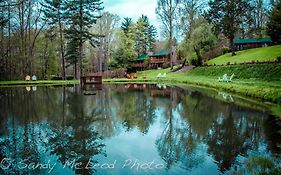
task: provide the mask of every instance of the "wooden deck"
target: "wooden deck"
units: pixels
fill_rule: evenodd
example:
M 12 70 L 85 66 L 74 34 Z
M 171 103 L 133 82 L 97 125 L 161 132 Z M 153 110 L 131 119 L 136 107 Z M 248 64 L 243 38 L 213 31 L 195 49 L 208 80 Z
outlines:
M 96 84 L 102 84 L 102 76 L 98 76 L 97 75 L 93 76 L 81 76 L 80 79 L 80 83 L 83 87 L 83 85 Z

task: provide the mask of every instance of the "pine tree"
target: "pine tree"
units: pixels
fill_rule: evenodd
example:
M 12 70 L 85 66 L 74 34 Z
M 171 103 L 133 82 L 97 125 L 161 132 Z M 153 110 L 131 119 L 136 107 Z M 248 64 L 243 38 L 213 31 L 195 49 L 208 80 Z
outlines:
M 153 52 L 154 50 L 156 39 L 157 32 L 155 27 L 152 25 L 150 25 L 149 20 L 147 16 L 142 15 L 137 22 L 136 27 L 135 33 L 136 37 L 136 51 L 138 54 L 138 56 L 145 54 L 149 52 Z
M 74 75 L 75 73 L 74 77 L 78 78 L 78 73 L 77 66 L 79 58 L 79 44 L 77 39 L 69 39 L 68 44 L 67 42 L 66 55 L 66 59 L 69 64 L 70 65 L 74 65 Z
M 235 53 L 234 40 L 236 32 L 239 30 L 239 25 L 242 23 L 246 13 L 245 13 L 251 6 L 248 0 L 210 0 L 209 4 L 210 8 L 206 16 L 207 19 L 215 25 L 217 32 L 222 32 L 229 40 L 229 44 L 232 51 L 232 54 L 234 57 Z
M 65 12 L 65 6 L 66 2 L 63 0 L 45 0 L 43 4 L 44 10 L 45 19 L 48 23 L 50 25 L 57 25 L 59 28 L 60 48 L 62 63 L 62 76 L 65 81 L 66 77 L 65 64 L 65 59 L 63 35 L 64 34 L 63 30 L 63 26 L 65 21 L 65 16 L 64 18 Z
M 278 1 L 278 2 L 273 9 L 267 26 L 267 32 L 274 42 L 280 42 L 281 38 L 281 0 Z
M 154 52 L 155 50 L 155 46 L 157 34 L 157 30 L 153 25 L 149 25 L 147 29 L 148 40 L 147 41 L 148 48 L 148 52 Z
M 121 28 L 124 32 L 126 34 L 129 32 L 131 24 L 132 25 L 133 25 L 132 18 L 130 18 L 126 17 L 126 19 L 125 17 L 122 23 Z
M 99 0 L 71 0 L 67 2 L 67 11 L 66 15 L 68 20 L 68 25 L 72 27 L 66 30 L 67 37 L 70 39 L 75 40 L 78 44 L 78 54 L 79 56 L 78 61 L 79 71 L 77 75 L 76 74 L 76 78 L 79 78 L 82 73 L 83 75 L 83 68 L 82 64 L 83 54 L 83 45 L 86 41 L 90 42 L 92 46 L 96 46 L 97 44 L 97 40 L 98 36 L 92 33 L 90 33 L 90 28 L 92 28 L 93 24 L 95 24 L 97 20 L 100 16 L 99 14 L 102 9 L 102 2 Z

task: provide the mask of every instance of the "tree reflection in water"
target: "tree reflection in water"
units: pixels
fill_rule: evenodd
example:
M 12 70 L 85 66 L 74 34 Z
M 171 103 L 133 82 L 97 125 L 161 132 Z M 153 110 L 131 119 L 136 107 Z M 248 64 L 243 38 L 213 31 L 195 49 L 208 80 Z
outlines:
M 171 87 L 160 89 L 153 85 L 148 85 L 144 88 L 133 88 L 125 89 L 123 85 L 105 85 L 102 91 L 97 91 L 96 96 L 84 96 L 79 87 L 39 87 L 36 92 L 31 91 L 27 92 L 24 88 L 0 88 L 0 159 L 11 158 L 17 162 L 28 157 L 28 162 L 41 162 L 51 158 L 62 165 L 67 161 L 75 160 L 82 163 L 81 167 L 85 167 L 89 160 L 96 164 L 98 155 L 105 155 L 106 146 L 103 142 L 125 132 L 129 133 L 136 130 L 143 136 L 150 134 L 152 127 L 160 128 L 151 145 L 147 149 L 155 149 L 166 164 L 167 173 L 175 167 L 179 167 L 187 172 L 200 167 L 210 159 L 221 172 L 225 173 L 239 165 L 239 157 L 248 157 L 253 153 L 268 152 L 280 155 L 280 126 L 274 117 L 265 112 L 260 111 L 217 100 L 206 93 L 201 93 L 200 89 Z M 30 171 L 26 169 L 19 170 L 15 165 L 12 169 L 6 170 L 0 169 L 0 174 L 45 174 L 45 170 Z M 72 169 L 77 174 L 93 174 L 95 169 Z
M 65 102 L 68 104 L 68 118 L 65 124 L 61 126 L 61 129 L 54 128 L 50 142 L 52 149 L 52 154 L 56 154 L 64 165 L 70 162 L 74 161 L 78 164 L 78 168 L 74 168 L 76 174 L 91 174 L 96 170 L 92 168 L 86 168 L 89 161 L 94 164 L 99 163 L 93 157 L 99 154 L 103 151 L 104 144 L 101 143 L 102 139 L 97 131 L 96 131 L 91 127 L 94 122 L 104 119 L 99 118 L 99 112 L 95 106 L 89 109 L 85 104 L 87 101 L 85 100 L 81 90 L 77 86 L 74 88 L 74 92 L 69 94 Z M 69 167 L 73 168 L 72 165 Z
M 26 93 L 24 89 L 4 89 L 5 99 L 1 99 L 1 116 L 6 117 L 1 119 L 1 137 L 0 141 L 1 147 L 0 158 L 7 158 L 14 161 L 13 166 L 6 170 L 1 169 L 1 174 L 44 174 L 45 171 L 38 168 L 34 170 L 30 170 L 27 168 L 19 168 L 20 163 L 25 159 L 24 164 L 28 165 L 31 163 L 44 163 L 48 162 L 48 157 L 46 158 L 46 154 L 56 154 L 63 165 L 66 161 L 74 160 L 78 163 L 82 162 L 81 169 L 74 170 L 78 174 L 91 174 L 94 169 L 85 169 L 86 165 L 90 159 L 92 163 L 96 163 L 94 156 L 101 153 L 103 149 L 102 139 L 99 134 L 91 125 L 95 122 L 102 119 L 97 117 L 97 110 L 93 107 L 91 108 L 91 115 L 86 115 L 87 110 L 84 105 L 85 100 L 79 88 L 74 88 L 74 92 L 68 92 L 66 98 L 65 87 L 62 92 L 45 88 L 35 93 L 31 92 Z M 49 122 L 45 122 L 46 118 Z

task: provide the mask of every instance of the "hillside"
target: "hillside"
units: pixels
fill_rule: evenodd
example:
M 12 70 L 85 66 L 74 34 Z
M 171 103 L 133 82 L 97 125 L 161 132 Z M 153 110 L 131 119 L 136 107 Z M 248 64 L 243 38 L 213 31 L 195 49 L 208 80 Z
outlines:
M 229 63 L 231 64 L 249 62 L 253 62 L 251 61 L 259 62 L 276 61 L 278 56 L 281 56 L 281 45 L 276 45 L 278 46 L 273 46 L 261 48 L 250 49 L 237 52 L 237 55 L 235 56 L 231 56 L 231 53 L 226 54 L 213 59 L 207 62 L 208 65 L 225 65 Z

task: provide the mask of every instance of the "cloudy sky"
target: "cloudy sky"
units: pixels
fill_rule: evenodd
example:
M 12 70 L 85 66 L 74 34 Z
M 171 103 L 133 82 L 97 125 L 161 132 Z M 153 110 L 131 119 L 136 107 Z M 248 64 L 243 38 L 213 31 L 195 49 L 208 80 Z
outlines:
M 105 9 L 104 10 L 109 12 L 113 14 L 117 14 L 119 16 L 123 19 L 125 17 L 131 17 L 136 23 L 136 21 L 142 14 L 147 15 L 152 25 L 153 24 L 159 31 L 160 22 L 155 13 L 155 9 L 157 6 L 157 0 L 103 0 Z

